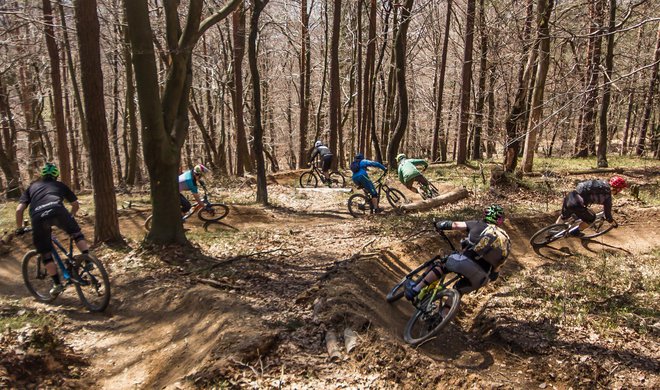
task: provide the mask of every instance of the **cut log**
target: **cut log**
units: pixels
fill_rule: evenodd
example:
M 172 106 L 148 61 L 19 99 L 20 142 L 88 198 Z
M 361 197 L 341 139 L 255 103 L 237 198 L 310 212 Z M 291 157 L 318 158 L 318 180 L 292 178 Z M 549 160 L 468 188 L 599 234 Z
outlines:
M 427 210 L 456 201 L 468 197 L 468 192 L 465 188 L 461 188 L 450 192 L 446 193 L 434 198 L 411 203 L 403 205 L 400 209 L 404 211 L 418 211 Z
M 580 170 L 574 171 L 556 172 L 552 171 L 536 172 L 531 172 L 523 173 L 524 176 L 530 177 L 553 176 L 558 177 L 566 175 L 583 175 L 603 173 L 615 173 L 624 174 L 624 168 L 595 168 L 597 169 Z
M 327 331 L 325 338 L 327 351 L 331 361 L 337 360 L 341 358 L 340 346 L 339 345 L 335 331 Z
M 344 333 L 344 340 L 346 352 L 349 353 L 357 346 L 357 333 L 350 328 L 345 328 Z
M 322 187 L 306 188 L 302 188 L 296 187 L 296 191 L 299 192 L 336 192 L 349 193 L 354 191 L 351 187 L 345 188 L 338 188 Z

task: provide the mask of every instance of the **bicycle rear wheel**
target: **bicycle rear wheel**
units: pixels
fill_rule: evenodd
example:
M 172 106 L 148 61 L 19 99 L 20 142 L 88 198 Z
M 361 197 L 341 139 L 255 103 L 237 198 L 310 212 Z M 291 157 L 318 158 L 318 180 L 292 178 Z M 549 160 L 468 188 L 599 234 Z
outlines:
M 75 271 L 80 282 L 75 282 L 75 287 L 79 297 L 84 306 L 90 311 L 95 312 L 100 312 L 105 310 L 109 303 L 111 295 L 109 277 L 101 261 L 91 254 L 77 256 L 74 261 L 76 264 Z
M 144 223 L 144 225 L 145 229 L 149 232 L 151 230 L 152 222 L 153 215 L 149 215 L 146 219 Z
M 396 189 L 392 188 L 388 188 L 386 192 L 386 196 L 388 201 L 392 207 L 396 209 L 403 205 L 406 201 L 406 198 L 404 194 L 400 191 Z
M 335 172 L 331 172 L 329 176 L 330 178 L 330 187 L 333 188 L 341 188 L 345 187 L 345 184 L 346 180 L 344 176 L 340 172 L 336 171 Z
M 38 301 L 45 302 L 52 302 L 56 297 L 50 296 L 50 290 L 53 285 L 52 279 L 48 274 L 40 256 L 34 249 L 25 255 L 22 261 L 22 273 L 25 284 L 28 290 Z M 58 267 L 58 273 L 60 272 Z
M 530 239 L 530 244 L 534 247 L 538 247 L 547 245 L 557 240 L 562 238 L 566 235 L 566 231 L 570 228 L 570 225 L 565 223 L 561 223 L 557 224 L 553 224 L 543 228 L 536 232 Z
M 404 340 L 413 346 L 416 346 L 428 340 L 434 336 L 450 322 L 457 314 L 460 303 L 460 293 L 451 287 L 438 292 L 432 301 L 430 296 L 424 299 L 416 311 L 408 322 L 404 331 Z M 443 318 L 442 313 L 444 305 L 450 309 Z
M 310 188 L 317 187 L 318 185 L 318 179 L 311 170 L 306 172 L 302 173 L 299 179 L 299 183 L 301 188 Z
M 214 222 L 218 221 L 228 215 L 229 209 L 227 205 L 220 203 L 213 203 L 208 206 L 203 208 L 198 211 L 198 218 L 203 221 L 208 222 Z
M 439 190 L 431 183 L 429 183 L 429 187 L 428 185 L 430 196 L 431 194 L 431 198 L 434 198 L 440 195 Z
M 349 212 L 353 217 L 358 218 L 368 216 L 371 212 L 371 203 L 370 199 L 366 196 L 362 194 L 355 194 L 348 198 L 348 208 Z
M 580 237 L 583 239 L 591 239 L 602 235 L 608 232 L 615 227 L 611 224 L 607 223 L 604 218 L 597 218 L 593 223 L 583 230 L 584 236 Z

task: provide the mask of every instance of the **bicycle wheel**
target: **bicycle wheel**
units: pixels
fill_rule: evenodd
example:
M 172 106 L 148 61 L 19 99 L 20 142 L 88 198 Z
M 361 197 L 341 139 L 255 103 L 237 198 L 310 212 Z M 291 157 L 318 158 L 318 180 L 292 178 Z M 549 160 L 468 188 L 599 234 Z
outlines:
M 366 196 L 362 194 L 353 194 L 348 200 L 348 208 L 349 212 L 353 217 L 358 218 L 363 217 L 371 213 L 371 203 L 370 199 Z
M 109 303 L 111 295 L 109 277 L 101 261 L 91 254 L 77 256 L 74 261 L 78 265 L 74 268 L 80 283 L 75 282 L 75 287 L 80 300 L 87 309 L 92 312 L 99 312 L 104 311 Z
M 433 337 L 453 319 L 457 313 L 460 303 L 460 293 L 451 287 L 438 292 L 432 301 L 430 296 L 424 299 L 417 310 L 408 322 L 404 331 L 404 340 L 413 346 L 416 346 Z M 448 306 L 449 310 L 445 317 L 442 316 L 443 306 Z
M 591 239 L 602 235 L 608 232 L 614 228 L 613 224 L 606 223 L 605 218 L 597 218 L 593 223 L 583 230 L 584 236 L 580 237 L 583 239 Z
M 144 223 L 144 225 L 145 229 L 149 232 L 151 230 L 152 222 L 153 215 L 149 215 L 146 219 Z
M 400 191 L 396 189 L 392 188 L 388 188 L 386 191 L 386 196 L 388 201 L 392 207 L 396 209 L 403 205 L 406 201 L 406 198 L 404 194 Z
M 198 218 L 203 221 L 208 222 L 214 222 L 218 221 L 228 215 L 229 209 L 227 205 L 220 203 L 213 203 L 208 206 L 203 208 L 198 211 Z
M 534 247 L 544 246 L 559 239 L 564 237 L 566 235 L 566 231 L 570 228 L 570 225 L 565 223 L 561 223 L 557 224 L 553 224 L 549 226 L 543 228 L 536 232 L 530 239 L 530 244 Z
M 433 198 L 434 198 L 440 195 L 439 190 L 431 183 L 429 183 L 429 189 L 430 197 Z
M 50 290 L 53 285 L 52 279 L 48 274 L 40 256 L 34 249 L 25 255 L 22 261 L 22 273 L 25 284 L 28 290 L 38 301 L 45 302 L 52 302 L 56 297 L 50 296 Z M 58 273 L 60 272 L 58 267 Z
M 301 188 L 310 188 L 317 187 L 318 185 L 318 179 L 311 170 L 306 172 L 302 173 L 300 177 L 299 182 Z
M 336 171 L 330 173 L 330 187 L 333 188 L 341 188 L 345 187 L 346 180 L 344 176 L 340 172 Z

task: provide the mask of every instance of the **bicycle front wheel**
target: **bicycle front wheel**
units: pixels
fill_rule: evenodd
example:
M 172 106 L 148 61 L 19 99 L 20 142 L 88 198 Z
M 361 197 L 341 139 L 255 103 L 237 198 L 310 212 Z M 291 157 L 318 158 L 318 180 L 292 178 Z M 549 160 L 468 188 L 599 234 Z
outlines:
M 386 196 L 388 201 L 392 207 L 396 209 L 400 207 L 406 202 L 406 198 L 404 194 L 400 191 L 396 189 L 392 188 L 388 188 L 386 192 Z
M 530 244 L 534 247 L 538 247 L 547 245 L 555 241 L 564 237 L 566 233 L 570 226 L 565 223 L 560 223 L 548 226 L 541 229 L 533 235 L 530 239 Z
M 146 219 L 144 223 L 144 226 L 148 233 L 151 229 L 152 225 L 152 221 L 153 215 L 149 215 Z
M 109 277 L 101 261 L 91 254 L 87 254 L 75 257 L 77 277 L 80 281 L 74 281 L 76 290 L 81 301 L 86 308 L 92 312 L 101 312 L 105 310 L 109 303 L 111 295 Z
M 591 239 L 602 235 L 608 232 L 615 227 L 611 224 L 607 223 L 604 218 L 597 218 L 593 223 L 583 230 L 584 236 L 580 237 L 583 239 Z
M 371 203 L 370 199 L 366 196 L 362 194 L 355 194 L 348 198 L 348 208 L 349 212 L 353 217 L 358 218 L 363 217 L 367 215 L 371 212 Z
M 409 344 L 416 346 L 430 339 L 450 323 L 457 313 L 460 303 L 460 293 L 451 287 L 438 292 L 431 301 L 431 296 L 424 299 L 416 311 L 408 322 L 404 331 L 404 340 Z M 445 307 L 449 309 L 444 316 L 442 314 Z
M 317 187 L 318 183 L 318 179 L 311 170 L 306 172 L 302 173 L 300 177 L 299 182 L 301 188 L 312 188 Z
M 39 301 L 48 303 L 53 301 L 56 297 L 50 296 L 50 290 L 53 285 L 52 279 L 48 274 L 40 256 L 34 249 L 25 255 L 22 261 L 22 273 L 25 285 L 30 293 Z
M 330 187 L 333 188 L 341 188 L 345 187 L 346 180 L 344 176 L 340 172 L 336 171 L 331 173 L 330 172 L 329 178 L 330 176 Z
M 229 209 L 227 205 L 220 203 L 213 203 L 208 206 L 203 208 L 198 211 L 198 216 L 200 220 L 207 222 L 214 222 L 218 221 L 228 215 Z

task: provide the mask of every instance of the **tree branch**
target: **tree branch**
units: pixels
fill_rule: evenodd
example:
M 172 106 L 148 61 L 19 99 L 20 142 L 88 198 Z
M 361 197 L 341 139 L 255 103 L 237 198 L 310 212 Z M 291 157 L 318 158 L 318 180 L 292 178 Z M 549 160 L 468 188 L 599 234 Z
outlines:
M 200 36 L 207 30 L 214 25 L 219 22 L 226 18 L 233 11 L 234 11 L 243 0 L 230 0 L 222 9 L 213 15 L 207 18 L 201 22 L 197 35 Z

